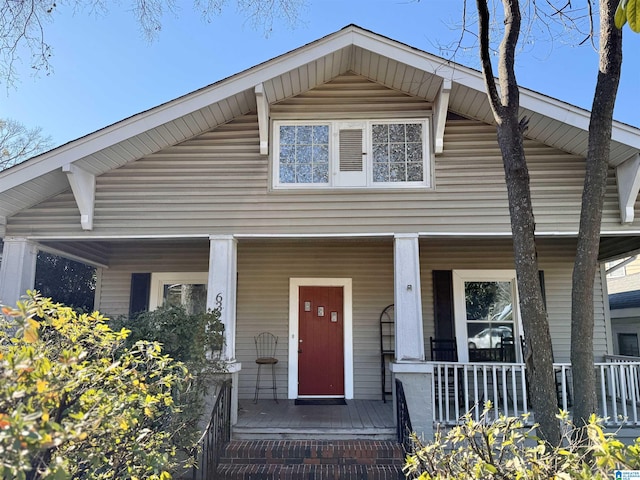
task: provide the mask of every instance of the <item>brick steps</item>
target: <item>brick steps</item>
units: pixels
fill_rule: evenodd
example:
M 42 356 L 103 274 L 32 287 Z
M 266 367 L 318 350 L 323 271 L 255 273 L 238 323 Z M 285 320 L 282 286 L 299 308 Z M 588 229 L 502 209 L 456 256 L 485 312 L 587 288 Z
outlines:
M 401 447 L 393 441 L 355 440 L 322 440 L 318 441 L 308 440 L 297 441 L 291 440 L 262 440 L 258 441 L 232 441 L 226 448 L 218 469 L 218 479 L 223 480 L 265 480 L 296 479 L 303 478 L 309 480 L 319 479 L 326 480 L 396 480 L 405 478 L 402 473 L 403 455 Z

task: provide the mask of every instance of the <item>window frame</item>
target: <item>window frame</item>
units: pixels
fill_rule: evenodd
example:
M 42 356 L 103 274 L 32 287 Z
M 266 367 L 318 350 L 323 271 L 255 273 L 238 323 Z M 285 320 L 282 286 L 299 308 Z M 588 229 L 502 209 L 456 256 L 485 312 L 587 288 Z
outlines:
M 515 270 L 507 269 L 495 269 L 491 270 L 453 270 L 454 324 L 455 328 L 459 361 L 463 363 L 469 363 L 468 334 L 466 312 L 465 287 L 465 282 L 510 282 L 512 286 L 512 297 L 514 305 L 512 310 L 513 320 L 513 335 L 516 361 L 521 361 L 520 337 L 523 330 L 519 306 L 519 300 Z
M 204 284 L 208 288 L 208 272 L 152 272 L 151 277 L 149 301 L 149 310 L 152 311 L 163 305 L 164 295 L 164 288 L 166 285 L 179 284 Z
M 431 119 L 427 116 L 419 117 L 385 118 L 367 118 L 339 119 L 335 118 L 316 120 L 306 120 L 276 119 L 272 120 L 272 141 L 271 158 L 272 172 L 271 185 L 274 190 L 299 190 L 364 189 L 370 190 L 375 189 L 385 190 L 392 189 L 420 189 L 431 188 L 432 180 L 433 150 L 431 144 Z M 373 149 L 372 128 L 373 124 L 422 124 L 423 181 L 389 182 L 373 182 Z M 315 126 L 327 125 L 329 130 L 329 178 L 327 183 L 286 183 L 280 182 L 280 126 Z M 363 185 L 340 184 L 338 178 L 340 161 L 338 136 L 342 126 L 349 124 L 354 125 L 362 125 L 365 153 L 363 160 L 366 180 Z

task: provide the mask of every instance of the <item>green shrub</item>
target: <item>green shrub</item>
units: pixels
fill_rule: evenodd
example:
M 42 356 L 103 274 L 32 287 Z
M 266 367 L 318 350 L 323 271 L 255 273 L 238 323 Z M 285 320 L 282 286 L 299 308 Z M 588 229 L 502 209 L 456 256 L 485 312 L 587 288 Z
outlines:
M 166 355 L 185 364 L 192 376 L 189 389 L 178 392 L 174 397 L 181 410 L 178 421 L 172 428 L 173 434 L 172 439 L 177 449 L 185 454 L 189 454 L 202 433 L 203 417 L 210 413 L 205 411 L 205 397 L 221 378 L 220 374 L 226 372 L 226 364 L 220 357 L 224 340 L 224 327 L 220 320 L 220 312 L 216 310 L 204 313 L 188 313 L 185 308 L 179 305 L 161 306 L 153 311 L 143 312 L 133 317 L 121 317 L 110 322 L 114 329 L 126 328 L 130 333 L 125 345 L 130 346 L 141 340 L 158 342 Z
M 175 458 L 175 448 L 172 442 L 172 426 L 179 411 L 175 404 L 173 394 L 188 385 L 189 377 L 185 366 L 164 354 L 158 342 L 139 341 L 127 348 L 122 347 L 129 332 L 125 330 L 113 331 L 98 312 L 80 315 L 72 310 L 29 291 L 28 296 L 15 308 L 3 307 L 0 322 L 0 478 L 35 479 L 58 479 L 73 478 L 96 479 L 167 479 Z
M 489 404 L 478 422 L 469 415 L 465 416 L 462 422 L 445 434 L 437 431 L 434 441 L 424 444 L 414 435 L 415 453 L 407 456 L 404 471 L 407 478 L 423 480 L 511 479 L 534 480 L 558 479 L 603 480 L 612 478 L 615 470 L 635 470 L 640 468 L 640 438 L 631 445 L 625 445 L 616 438 L 616 433 L 604 433 L 601 419 L 594 416 L 586 426 L 576 430 L 565 413 L 559 415 L 565 435 L 561 446 L 555 447 L 546 444 L 535 436 L 536 426 L 526 428 L 524 418 L 502 417 L 495 421 L 488 421 L 487 416 L 490 406 Z

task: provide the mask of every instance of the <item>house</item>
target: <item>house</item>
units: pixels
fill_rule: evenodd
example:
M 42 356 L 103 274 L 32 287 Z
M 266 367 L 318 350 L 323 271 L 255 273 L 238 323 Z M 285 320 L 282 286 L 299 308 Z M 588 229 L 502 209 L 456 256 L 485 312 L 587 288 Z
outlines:
M 609 301 L 613 347 L 613 354 L 618 355 L 640 357 L 640 260 L 635 255 L 627 258 L 606 263 L 607 273 L 607 287 L 609 295 Z
M 168 292 L 179 297 L 185 284 L 210 308 L 221 307 L 226 339 L 224 352 L 234 384 L 234 421 L 239 402 L 254 399 L 257 368 L 254 337 L 265 330 L 278 336 L 276 382 L 278 398 L 331 397 L 381 402 L 383 371 L 401 381 L 414 428 L 429 435 L 435 422 L 468 406 L 471 393 L 478 402 L 492 395 L 516 413 L 527 409 L 520 338 L 523 334 L 518 309 L 505 180 L 493 119 L 480 73 L 353 25 L 235 75 L 59 147 L 0 173 L 0 213 L 4 242 L 0 299 L 11 304 L 33 283 L 36 250 L 43 249 L 98 266 L 95 308 L 108 315 L 126 314 L 162 304 Z M 520 113 L 530 119 L 525 144 L 530 170 L 540 265 L 563 401 L 568 399 L 571 273 L 579 219 L 589 112 L 522 88 Z M 640 220 L 634 217 L 640 182 L 640 129 L 615 122 L 612 134 L 610 180 L 604 206 L 600 257 L 603 261 L 628 255 L 640 248 Z M 613 351 L 603 267 L 595 280 L 594 352 L 597 362 Z M 381 369 L 380 314 L 392 303 L 396 312 L 392 360 Z M 431 361 L 430 338 L 456 338 L 456 363 Z M 496 355 L 510 337 L 510 361 L 501 363 Z

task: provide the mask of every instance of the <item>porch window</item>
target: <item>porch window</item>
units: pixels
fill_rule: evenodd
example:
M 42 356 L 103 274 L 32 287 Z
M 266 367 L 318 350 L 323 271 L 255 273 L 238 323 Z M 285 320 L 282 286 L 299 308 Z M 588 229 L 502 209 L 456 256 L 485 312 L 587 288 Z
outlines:
M 458 343 L 458 354 L 460 361 L 481 362 L 515 362 L 517 358 L 520 327 L 515 271 L 505 270 L 477 271 L 462 270 L 453 272 L 455 320 Z
M 185 273 L 151 273 L 150 311 L 162 305 L 182 305 L 189 314 L 201 313 L 206 311 L 207 286 L 208 274 L 203 272 Z
M 367 187 L 371 188 L 406 187 L 425 187 L 430 185 L 428 119 L 404 119 L 400 120 L 307 121 L 274 121 L 274 155 L 273 184 L 275 189 L 296 188 L 320 188 Z
M 640 356 L 640 351 L 638 341 L 638 335 L 635 333 L 618 333 L 619 354 L 621 355 L 637 357 Z

